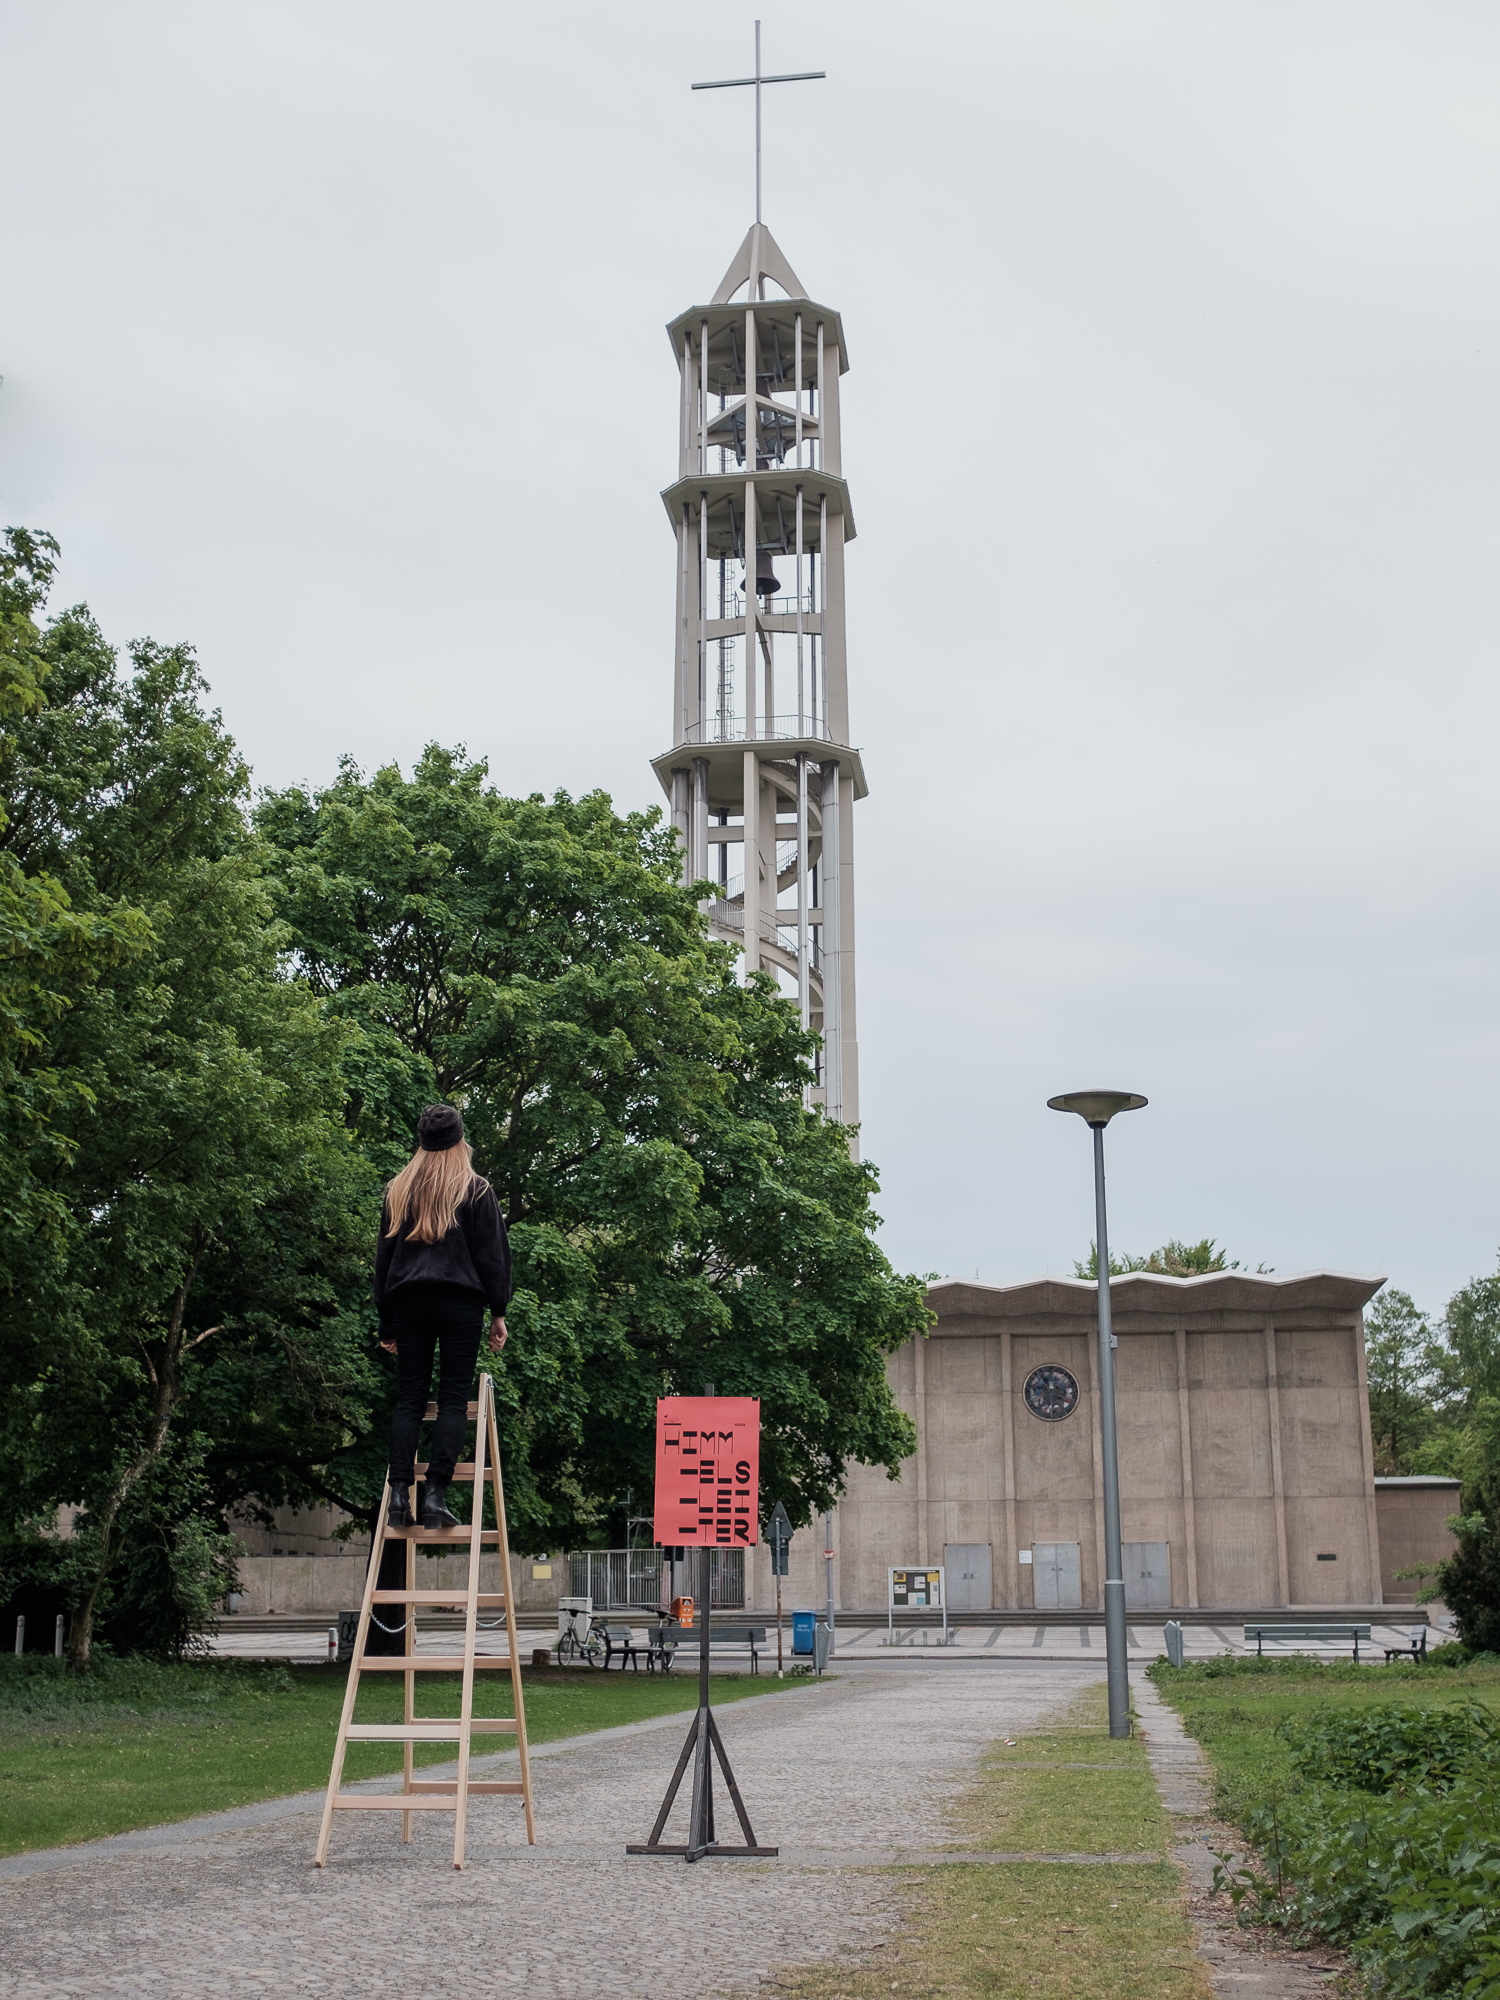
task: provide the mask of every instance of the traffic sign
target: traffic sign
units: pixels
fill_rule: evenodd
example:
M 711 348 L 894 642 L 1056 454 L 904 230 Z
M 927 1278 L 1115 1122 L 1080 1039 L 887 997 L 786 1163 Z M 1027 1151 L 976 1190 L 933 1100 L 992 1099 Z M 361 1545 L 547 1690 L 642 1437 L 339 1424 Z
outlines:
M 777 1501 L 768 1526 L 768 1535 L 771 1551 L 771 1572 L 774 1577 L 786 1577 L 789 1573 L 789 1546 L 792 1530 L 790 1521 L 782 1502 Z

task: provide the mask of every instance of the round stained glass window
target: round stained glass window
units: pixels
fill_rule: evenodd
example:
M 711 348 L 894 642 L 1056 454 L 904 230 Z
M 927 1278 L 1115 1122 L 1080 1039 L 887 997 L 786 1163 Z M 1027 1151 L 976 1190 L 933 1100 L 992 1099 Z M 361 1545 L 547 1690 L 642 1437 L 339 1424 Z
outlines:
M 1044 1365 L 1033 1370 L 1025 1381 L 1023 1393 L 1027 1408 L 1038 1418 L 1048 1421 L 1059 1421 L 1069 1416 L 1077 1406 L 1079 1391 L 1077 1380 L 1067 1369 L 1056 1365 Z

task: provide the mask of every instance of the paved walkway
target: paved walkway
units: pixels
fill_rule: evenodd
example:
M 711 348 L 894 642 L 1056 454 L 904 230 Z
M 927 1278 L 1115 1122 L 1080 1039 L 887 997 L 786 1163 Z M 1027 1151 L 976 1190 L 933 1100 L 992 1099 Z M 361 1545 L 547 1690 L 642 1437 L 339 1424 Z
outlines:
M 934 1854 L 950 1838 L 945 1809 L 991 1738 L 1033 1728 L 1103 1668 L 1032 1663 L 1005 1673 L 990 1662 L 906 1658 L 876 1666 L 842 1665 L 839 1680 L 720 1710 L 721 1729 L 760 1840 L 783 1847 L 780 1861 L 685 1863 L 624 1857 L 624 1843 L 647 1833 L 688 1721 L 685 1715 L 552 1749 L 536 1759 L 539 1847 L 526 1850 L 516 1800 L 478 1800 L 471 1805 L 468 1868 L 453 1872 L 448 1816 L 416 1817 L 413 1846 L 402 1849 L 396 1815 L 351 1813 L 337 1820 L 328 1869 L 310 1867 L 317 1817 L 308 1803 L 257 1821 L 253 1813 L 196 1823 L 187 1841 L 164 1829 L 0 1874 L 0 1997 L 33 2000 L 95 1995 L 177 2000 L 176 1996 L 421 1991 L 427 2000 L 523 1993 L 553 2000 L 644 2000 L 680 1990 L 720 1995 L 751 1990 L 777 1969 L 859 1947 L 891 1926 L 893 1878 L 871 1868 Z

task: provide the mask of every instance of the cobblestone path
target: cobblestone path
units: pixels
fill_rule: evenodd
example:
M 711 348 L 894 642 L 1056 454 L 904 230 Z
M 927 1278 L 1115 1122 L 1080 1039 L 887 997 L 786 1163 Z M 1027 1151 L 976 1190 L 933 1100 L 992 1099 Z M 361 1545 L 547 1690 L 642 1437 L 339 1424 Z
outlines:
M 412 1846 L 402 1848 L 396 1814 L 341 1815 L 326 1870 L 311 1868 L 316 1814 L 302 1811 L 266 1825 L 221 1832 L 126 1853 L 101 1853 L 0 1883 L 0 1997 L 15 2000 L 103 1995 L 145 2000 L 220 1994 L 398 1994 L 415 1990 L 426 2000 L 479 2000 L 520 1991 L 542 2000 L 639 2000 L 679 1991 L 732 1994 L 752 1990 L 775 1969 L 844 1951 L 887 1926 L 892 1878 L 852 1864 L 863 1849 L 881 1866 L 892 1850 L 942 1846 L 950 1795 L 971 1776 L 984 1742 L 1031 1727 L 1098 1673 L 1066 1666 L 971 1667 L 952 1661 L 855 1667 L 834 1681 L 717 1713 L 759 1839 L 782 1846 L 783 1859 L 767 1862 L 626 1859 L 624 1843 L 647 1833 L 689 1719 L 536 1758 L 538 1847 L 526 1849 L 516 1800 L 472 1802 L 466 1870 L 451 1870 L 451 1820 L 417 1815 Z M 720 1823 L 734 1821 L 721 1791 Z

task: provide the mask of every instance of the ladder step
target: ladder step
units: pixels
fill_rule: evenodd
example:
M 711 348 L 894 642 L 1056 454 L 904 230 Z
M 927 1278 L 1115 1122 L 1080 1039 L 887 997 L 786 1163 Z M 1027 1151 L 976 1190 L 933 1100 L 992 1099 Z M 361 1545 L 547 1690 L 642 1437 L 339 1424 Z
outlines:
M 465 1663 L 462 1655 L 433 1655 L 412 1654 L 366 1657 L 361 1663 L 361 1671 L 406 1671 L 461 1672 Z M 512 1663 L 509 1656 L 475 1655 L 474 1666 L 480 1670 L 509 1669 Z
M 351 1724 L 345 1733 L 348 1742 L 419 1742 L 430 1741 L 439 1742 L 459 1740 L 461 1725 L 456 1721 L 415 1721 L 401 1724 Z
M 432 1530 L 419 1527 L 409 1528 L 388 1527 L 385 1531 L 386 1541 L 412 1541 L 429 1544 L 440 1544 L 455 1548 L 465 1548 L 471 1544 L 471 1528 L 469 1524 L 461 1524 L 452 1530 Z M 481 1530 L 481 1545 L 491 1547 L 498 1546 L 498 1529 L 486 1528 Z
M 452 1478 L 457 1481 L 473 1481 L 476 1468 L 474 1461 L 456 1462 Z M 419 1479 L 425 1478 L 429 1469 L 428 1462 L 417 1462 L 415 1468 L 416 1474 Z M 489 1476 L 490 1468 L 486 1467 L 486 1476 Z
M 406 1591 L 377 1589 L 373 1594 L 373 1602 L 377 1604 L 408 1604 L 420 1606 L 465 1608 L 468 1600 L 466 1590 Z M 503 1593 L 480 1593 L 477 1597 L 477 1606 L 481 1609 L 502 1607 L 506 1601 Z
M 524 1787 L 522 1783 L 515 1781 L 471 1780 L 467 1787 L 469 1794 L 512 1795 L 523 1795 Z M 457 1791 L 456 1782 L 450 1781 L 441 1783 L 413 1781 L 413 1792 L 445 1795 L 451 1799 Z
M 424 1413 L 424 1421 L 434 1421 L 438 1414 L 436 1402 L 429 1402 Z M 468 1402 L 466 1409 L 466 1416 L 469 1421 L 476 1419 L 479 1413 L 479 1406 L 477 1402 Z
M 453 1810 L 454 1802 L 453 1796 L 441 1797 L 429 1795 L 341 1795 L 333 1799 L 334 1810 Z
M 346 1740 L 351 1742 L 460 1741 L 461 1722 L 457 1719 L 417 1719 L 409 1723 L 391 1724 L 351 1724 L 346 1733 Z M 470 1729 L 472 1734 L 489 1734 L 515 1731 L 517 1724 L 512 1718 L 471 1718 Z

